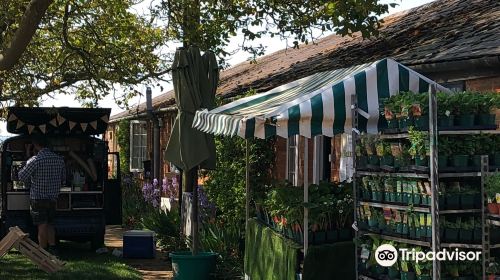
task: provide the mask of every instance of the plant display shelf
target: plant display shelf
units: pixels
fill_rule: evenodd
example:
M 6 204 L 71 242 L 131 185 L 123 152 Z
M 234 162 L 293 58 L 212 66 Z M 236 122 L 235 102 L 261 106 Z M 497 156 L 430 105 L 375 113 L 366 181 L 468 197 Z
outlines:
M 410 166 L 398 169 L 385 166 L 381 161 L 379 166 L 365 163 L 363 170 L 356 169 L 357 161 L 357 153 L 353 153 L 354 171 L 354 190 L 355 220 L 359 221 L 357 210 L 360 207 L 369 207 L 389 208 L 403 211 L 413 209 L 414 212 L 422 212 L 432 214 L 432 233 L 431 238 L 424 241 L 409 238 L 401 238 L 362 230 L 356 231 L 356 237 L 371 236 L 384 240 L 425 247 L 436 250 L 443 248 L 460 248 L 464 250 L 481 250 L 484 257 L 481 263 L 484 279 L 489 258 L 491 248 L 500 248 L 500 244 L 490 244 L 489 233 L 489 224 L 500 225 L 500 215 L 486 215 L 486 199 L 484 185 L 484 179 L 487 174 L 498 170 L 499 166 L 488 166 L 487 156 L 481 156 L 481 163 L 479 167 L 469 166 L 462 168 L 441 168 L 436 164 L 438 160 L 437 150 L 440 135 L 454 136 L 483 135 L 500 135 L 500 129 L 495 125 L 480 125 L 465 127 L 452 126 L 448 127 L 439 127 L 437 115 L 438 108 L 435 87 L 429 87 L 429 127 L 427 136 L 430 144 L 429 167 L 418 169 Z M 408 205 L 363 201 L 357 194 L 361 179 L 366 176 L 388 177 L 411 181 L 417 179 L 429 181 L 433 199 L 431 203 L 434 207 L 412 207 Z M 460 178 L 480 178 L 481 208 L 465 209 L 441 210 L 437 200 L 439 196 L 438 189 L 440 179 L 455 179 L 460 182 Z M 482 237 L 480 243 L 473 244 L 465 243 L 446 243 L 440 241 L 440 215 L 464 215 L 468 217 L 472 215 L 480 215 Z M 352 150 L 357 151 L 355 146 L 360 144 L 361 133 L 357 123 L 361 113 L 357 106 L 357 100 L 352 98 L 352 117 L 353 121 L 352 142 Z M 406 129 L 384 129 L 377 135 L 377 139 L 398 140 L 410 140 L 410 132 Z M 441 279 L 441 265 L 439 261 L 434 261 L 431 270 L 431 278 L 437 280 Z M 375 278 L 364 276 L 358 271 L 357 279 L 371 280 Z M 358 267 L 360 254 L 356 250 L 356 267 Z
M 421 173 L 413 173 L 389 172 L 367 171 L 357 171 L 354 175 L 358 177 L 369 176 L 380 176 L 393 177 L 408 178 L 412 178 L 429 179 L 430 178 L 429 174 Z M 439 178 L 447 178 L 470 177 L 477 177 L 481 176 L 481 172 L 455 172 L 457 173 L 449 172 L 443 173 L 438 174 Z
M 375 233 L 368 231 L 357 231 L 362 235 L 369 236 L 373 236 L 382 239 L 392 241 L 419 246 L 430 247 L 431 243 L 429 242 L 411 239 L 406 238 L 402 238 L 393 236 L 376 233 Z
M 369 201 L 360 201 L 359 204 L 362 205 L 366 205 L 371 207 L 384 208 L 392 208 L 390 209 L 405 211 L 410 209 L 411 208 L 416 212 L 429 213 L 430 211 L 430 207 L 412 207 L 408 205 L 404 205 L 391 203 L 368 202 Z
M 500 130 L 496 129 L 492 129 L 490 130 L 444 130 L 438 131 L 439 135 L 470 135 L 489 134 L 500 134 Z M 405 139 L 409 137 L 409 133 L 396 133 L 394 134 L 381 134 L 380 137 L 382 139 Z

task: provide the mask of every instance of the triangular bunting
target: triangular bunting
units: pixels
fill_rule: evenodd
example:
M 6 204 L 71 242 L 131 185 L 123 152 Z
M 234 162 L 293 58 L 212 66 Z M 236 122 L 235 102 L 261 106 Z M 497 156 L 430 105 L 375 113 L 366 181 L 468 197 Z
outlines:
M 58 126 L 57 123 L 57 118 L 52 119 L 49 123 L 53 126 L 56 127 Z
M 57 118 L 58 124 L 60 125 L 66 121 L 66 119 L 60 115 L 58 113 Z
M 17 116 L 16 116 L 13 114 L 11 114 L 8 119 L 9 123 L 11 121 L 17 120 L 18 119 Z
M 76 124 L 76 122 L 70 121 L 69 122 L 69 126 L 70 130 L 72 130 Z
M 41 132 L 45 134 L 46 132 L 46 124 L 41 124 L 43 125 L 39 125 L 38 127 L 40 130 Z
M 18 129 L 22 127 L 23 125 L 24 127 L 24 122 L 23 122 L 20 120 L 18 120 L 16 127 L 16 129 Z
M 34 125 L 28 125 L 28 133 L 31 134 L 35 127 Z
M 106 123 L 108 123 L 109 119 L 108 115 L 105 115 L 101 117 L 102 118 L 100 119 Z
M 93 129 L 97 129 L 97 121 L 94 121 L 90 122 L 90 124 Z
M 85 132 L 88 125 L 88 123 L 80 123 L 80 125 L 83 131 Z

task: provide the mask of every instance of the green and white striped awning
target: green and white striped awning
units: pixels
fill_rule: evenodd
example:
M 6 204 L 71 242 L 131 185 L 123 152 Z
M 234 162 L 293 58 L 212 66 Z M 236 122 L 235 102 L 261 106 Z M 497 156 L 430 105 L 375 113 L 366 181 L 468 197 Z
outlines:
M 237 135 L 245 139 L 253 137 L 266 138 L 277 135 L 286 138 L 298 134 L 309 138 L 318 135 L 332 136 L 336 134 L 350 131 L 352 126 L 351 113 L 351 96 L 357 96 L 358 107 L 365 112 L 359 120 L 360 129 L 372 133 L 378 132 L 379 125 L 379 103 L 381 99 L 394 95 L 400 91 L 427 92 L 430 84 L 435 84 L 438 91 L 450 91 L 444 87 L 401 64 L 391 59 L 386 58 L 377 62 L 355 66 L 350 68 L 340 69 L 318 73 L 284 85 L 263 93 L 240 99 L 210 111 L 204 110 L 197 111 L 193 123 L 193 127 L 210 134 L 232 136 Z

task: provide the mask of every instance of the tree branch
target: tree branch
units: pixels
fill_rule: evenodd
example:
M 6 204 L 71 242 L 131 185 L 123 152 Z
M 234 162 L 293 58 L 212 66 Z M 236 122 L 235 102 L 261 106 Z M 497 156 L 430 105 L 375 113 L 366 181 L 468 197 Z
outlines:
M 29 44 L 37 29 L 40 22 L 53 0 L 31 0 L 24 14 L 19 27 L 16 32 L 8 48 L 2 53 L 0 53 L 0 71 L 9 70 L 17 63 Z

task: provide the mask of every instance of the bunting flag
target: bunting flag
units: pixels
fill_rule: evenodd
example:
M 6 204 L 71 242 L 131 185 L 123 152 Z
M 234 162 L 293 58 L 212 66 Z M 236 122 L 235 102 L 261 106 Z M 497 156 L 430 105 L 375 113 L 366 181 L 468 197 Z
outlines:
M 76 123 L 77 122 L 69 121 L 69 127 L 71 131 L 74 127 L 75 127 Z
M 28 133 L 31 134 L 35 127 L 34 125 L 28 125 Z
M 94 121 L 90 122 L 90 124 L 93 129 L 97 129 L 97 121 Z
M 60 115 L 58 113 L 57 118 L 58 124 L 60 125 L 66 121 L 66 119 Z
M 41 132 L 45 134 L 46 132 L 46 124 L 41 124 L 43 125 L 39 125 L 38 128 L 39 128 Z
M 16 116 L 13 114 L 11 114 L 8 119 L 8 122 L 10 122 L 18 119 L 17 116 Z
M 88 124 L 89 123 L 80 123 L 80 125 L 83 131 L 85 132 L 87 128 Z
M 20 120 L 18 120 L 16 127 L 16 129 L 18 129 L 24 126 L 24 122 L 23 122 Z
M 57 118 L 52 119 L 49 123 L 53 126 L 56 127 L 58 126 L 57 123 Z
M 101 117 L 101 120 L 105 122 L 107 124 L 109 122 L 109 118 L 108 115 L 105 115 Z

